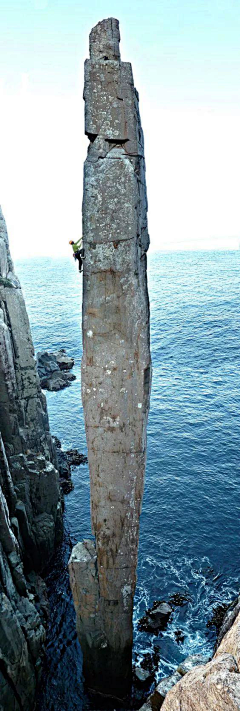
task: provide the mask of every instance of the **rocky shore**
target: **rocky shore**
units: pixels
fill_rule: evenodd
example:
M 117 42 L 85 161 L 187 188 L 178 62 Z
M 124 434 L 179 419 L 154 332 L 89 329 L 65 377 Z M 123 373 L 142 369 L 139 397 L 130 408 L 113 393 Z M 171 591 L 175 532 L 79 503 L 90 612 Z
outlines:
M 62 449 L 60 440 L 56 437 L 53 437 L 53 439 L 56 449 L 57 464 L 59 473 L 59 477 L 60 485 L 64 494 L 69 493 L 73 488 L 73 484 L 71 480 L 71 467 L 77 466 L 88 463 L 87 457 L 76 449 L 72 449 L 65 451 Z
M 219 632 L 214 657 L 210 660 L 199 654 L 189 656 L 183 661 L 172 675 L 160 681 L 155 690 L 141 708 L 140 711 L 198 711 L 239 711 L 240 706 L 240 597 L 228 608 Z
M 51 353 L 47 351 L 43 351 L 37 354 L 37 367 L 41 388 L 51 391 L 58 391 L 70 386 L 72 382 L 76 379 L 75 375 L 69 372 L 72 368 L 74 364 L 74 359 L 68 356 L 67 355 L 65 349 L 61 349 L 55 353 Z
M 39 574 L 44 570 L 62 537 L 62 506 L 55 448 L 50 433 L 45 397 L 42 392 L 34 358 L 34 352 L 27 313 L 19 281 L 15 273 L 10 253 L 6 225 L 0 208 L 0 667 L 1 709 L 32 711 L 41 671 L 41 662 L 46 632 L 48 609 L 45 585 Z

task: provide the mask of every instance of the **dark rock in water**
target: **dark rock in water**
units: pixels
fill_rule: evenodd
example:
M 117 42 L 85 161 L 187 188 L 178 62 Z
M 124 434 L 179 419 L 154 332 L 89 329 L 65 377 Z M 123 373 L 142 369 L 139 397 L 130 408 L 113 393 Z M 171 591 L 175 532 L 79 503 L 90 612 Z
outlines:
M 71 480 L 71 471 L 70 464 L 68 458 L 67 453 L 62 450 L 60 441 L 57 437 L 53 437 L 53 441 L 55 445 L 56 449 L 56 453 L 57 463 L 59 474 L 60 485 L 63 493 L 66 494 L 70 493 L 74 488 L 73 484 Z
M 61 372 L 59 368 L 59 370 L 52 373 L 51 376 L 40 378 L 40 381 L 42 389 L 46 389 L 50 391 L 58 391 L 70 386 L 71 382 L 76 379 L 76 375 Z
M 226 613 L 228 609 L 228 604 L 221 604 L 213 608 L 212 615 L 211 619 L 207 622 L 207 627 L 210 627 L 215 626 L 217 633 L 219 632 L 223 622 Z
M 144 684 L 148 684 L 152 681 L 154 674 L 147 670 L 142 668 L 140 665 L 139 667 L 135 667 L 134 671 L 137 683 Z
M 141 667 L 153 673 L 157 671 L 160 657 L 159 651 L 159 647 L 154 647 L 153 652 L 144 654 L 144 656 L 141 662 Z
M 88 463 L 88 461 L 87 456 L 81 453 L 76 449 L 70 449 L 72 450 L 67 450 L 66 453 L 68 461 L 71 466 L 77 466 L 79 465 Z
M 58 391 L 69 386 L 72 381 L 76 379 L 76 376 L 67 372 L 62 372 L 72 368 L 74 364 L 74 359 L 65 355 L 65 351 L 63 350 L 56 353 L 51 353 L 44 351 L 37 354 L 37 368 L 40 379 L 41 387 L 50 391 Z
M 57 464 L 59 472 L 60 482 L 61 488 L 64 494 L 68 494 L 73 490 L 74 486 L 71 480 L 71 466 L 78 466 L 81 464 L 86 464 L 88 460 L 86 456 L 78 451 L 77 449 L 71 449 L 66 452 L 62 450 L 61 445 L 61 441 L 56 437 L 52 438 L 56 448 L 56 452 Z
M 191 599 L 188 595 L 182 594 L 178 592 L 170 596 L 169 600 L 169 604 L 174 607 L 174 606 L 179 607 L 177 606 L 182 606 L 188 603 Z
M 60 482 L 60 484 L 63 494 L 67 495 L 69 493 L 74 489 L 74 485 L 71 479 L 65 480 L 66 479 L 61 479 Z
M 146 686 L 150 687 L 154 679 L 156 671 L 157 671 L 160 657 L 159 652 L 159 648 L 155 647 L 152 653 L 146 653 L 140 663 L 134 667 L 134 680 L 137 686 Z
M 58 448 L 56 452 L 58 466 L 60 479 L 70 479 L 71 477 L 71 470 L 69 461 L 66 453 L 62 449 Z
M 175 632 L 174 632 L 177 643 L 180 643 L 184 641 L 185 637 L 185 636 L 181 630 L 175 630 Z
M 146 631 L 152 633 L 158 634 L 159 631 L 165 629 L 171 615 L 172 611 L 172 607 L 167 603 L 163 601 L 155 601 L 151 609 L 147 610 L 146 615 L 142 617 L 138 624 L 140 630 Z

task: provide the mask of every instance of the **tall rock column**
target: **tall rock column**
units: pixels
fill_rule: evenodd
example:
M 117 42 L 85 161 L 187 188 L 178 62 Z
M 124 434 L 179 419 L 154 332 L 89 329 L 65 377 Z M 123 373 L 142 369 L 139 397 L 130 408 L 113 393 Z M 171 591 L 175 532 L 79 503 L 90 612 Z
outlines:
M 89 688 L 122 697 L 128 692 L 131 683 L 132 623 L 133 600 L 135 591 L 140 512 L 143 492 L 146 451 L 146 431 L 149 403 L 151 372 L 149 337 L 149 306 L 146 269 L 146 252 L 149 246 L 143 136 L 138 105 L 138 94 L 134 86 L 131 64 L 121 61 L 119 49 L 119 22 L 111 18 L 99 23 L 90 33 L 90 58 L 85 63 L 85 131 L 90 141 L 84 169 L 83 230 L 85 253 L 83 284 L 83 332 L 82 393 L 90 472 L 92 529 L 96 541 L 84 541 L 74 547 L 70 561 L 70 577 L 77 617 L 77 627 L 84 658 L 84 672 Z

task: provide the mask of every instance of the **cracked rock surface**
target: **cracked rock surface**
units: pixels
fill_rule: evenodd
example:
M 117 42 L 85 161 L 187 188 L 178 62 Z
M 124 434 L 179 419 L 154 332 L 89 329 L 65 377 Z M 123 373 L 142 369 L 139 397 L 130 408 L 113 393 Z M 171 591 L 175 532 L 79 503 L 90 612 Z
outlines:
M 45 585 L 35 571 L 41 571 L 46 565 L 61 537 L 62 511 L 55 451 L 50 434 L 45 397 L 42 393 L 35 363 L 33 347 L 28 318 L 20 284 L 15 274 L 10 254 L 6 225 L 0 207 L 0 669 L 1 709 L 30 711 L 33 707 L 35 694 L 41 667 L 41 657 L 46 634 L 47 610 Z
M 74 548 L 70 563 L 70 576 L 77 617 L 77 626 L 84 657 L 84 674 L 90 688 L 121 697 L 129 691 L 131 680 L 132 629 L 133 598 L 135 589 L 140 512 L 143 492 L 146 452 L 146 429 L 149 406 L 151 371 L 149 339 L 149 308 L 146 267 L 146 253 L 149 245 L 143 133 L 141 126 L 137 92 L 134 86 L 131 63 L 121 61 L 119 47 L 119 22 L 110 18 L 99 23 L 90 33 L 90 58 L 85 61 L 85 131 L 90 141 L 84 168 L 83 233 L 85 256 L 83 271 L 83 331 L 82 394 L 90 471 L 92 528 L 96 541 L 85 541 Z

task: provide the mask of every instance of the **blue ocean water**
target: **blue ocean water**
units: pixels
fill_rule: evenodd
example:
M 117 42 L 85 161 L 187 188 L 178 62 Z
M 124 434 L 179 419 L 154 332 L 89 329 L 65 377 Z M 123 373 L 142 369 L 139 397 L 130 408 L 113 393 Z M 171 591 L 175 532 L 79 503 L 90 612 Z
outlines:
M 158 644 L 160 653 L 158 678 L 165 676 L 189 653 L 202 652 L 211 653 L 214 642 L 214 631 L 206 625 L 216 604 L 230 601 L 239 589 L 239 555 L 240 533 L 239 525 L 240 375 L 240 251 L 222 252 L 187 252 L 158 253 L 150 255 L 148 268 L 151 311 L 151 343 L 153 366 L 151 406 L 148 429 L 148 451 L 145 488 L 140 529 L 138 580 L 135 599 L 134 624 L 134 654 L 140 656 Z M 86 453 L 86 446 L 80 388 L 81 332 L 81 279 L 71 259 L 46 259 L 18 261 L 16 266 L 24 291 L 36 350 L 64 348 L 75 360 L 76 381 L 65 391 L 47 394 L 51 431 L 61 439 L 64 448 L 75 447 Z M 66 566 L 71 543 L 90 535 L 89 478 L 87 465 L 73 470 L 74 489 L 65 499 L 65 543 L 48 575 L 51 607 L 51 618 L 47 649 L 47 662 L 42 686 L 39 710 L 44 711 L 70 711 L 92 708 L 84 692 L 81 673 L 82 658 L 75 631 L 74 613 L 69 588 Z M 157 639 L 137 630 L 137 620 L 156 599 L 166 599 L 175 592 L 186 594 L 189 600 L 185 606 L 176 609 L 167 630 Z M 184 636 L 183 642 L 177 643 L 174 632 L 180 628 Z

